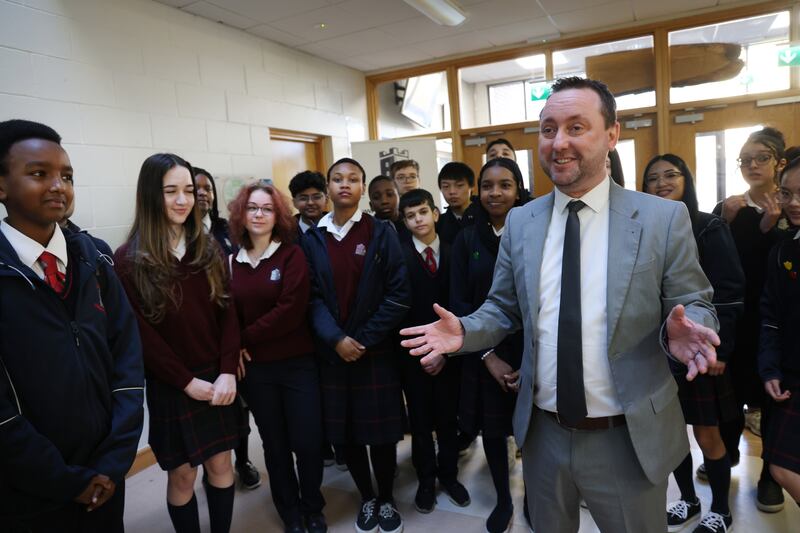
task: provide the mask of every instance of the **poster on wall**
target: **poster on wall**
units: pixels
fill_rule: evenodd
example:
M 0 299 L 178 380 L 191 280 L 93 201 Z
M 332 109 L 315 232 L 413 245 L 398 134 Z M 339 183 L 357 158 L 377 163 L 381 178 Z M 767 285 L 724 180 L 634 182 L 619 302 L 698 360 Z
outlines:
M 357 142 L 351 144 L 352 158 L 360 162 L 366 171 L 367 184 L 374 176 L 383 175 L 389 176 L 389 169 L 393 162 L 408 159 L 413 159 L 419 163 L 420 186 L 432 193 L 437 206 L 441 209 L 437 178 L 439 169 L 437 159 L 436 138 L 423 138 Z M 368 209 L 368 199 L 366 193 L 361 203 L 362 209 Z

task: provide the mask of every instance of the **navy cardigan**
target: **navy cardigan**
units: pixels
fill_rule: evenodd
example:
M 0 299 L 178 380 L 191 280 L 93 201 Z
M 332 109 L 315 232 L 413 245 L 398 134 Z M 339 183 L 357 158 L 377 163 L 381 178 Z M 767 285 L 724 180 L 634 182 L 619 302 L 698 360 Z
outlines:
M 364 268 L 358 287 L 355 308 L 351 311 L 346 324 L 340 324 L 338 305 L 326 240 L 327 229 L 318 227 L 310 228 L 301 239 L 303 249 L 309 262 L 311 277 L 311 289 L 310 318 L 315 337 L 319 340 L 318 353 L 332 363 L 344 363 L 335 351 L 336 344 L 346 336 L 350 336 L 368 349 L 386 341 L 404 317 L 410 306 L 411 294 L 406 267 L 396 231 L 385 222 L 373 218 L 374 225 L 373 234 L 366 252 Z
M 87 234 L 65 231 L 71 270 L 74 311 L 27 266 L 23 265 L 8 241 L 0 234 L 0 516 L 36 514 L 55 508 L 71 501 L 84 490 L 94 475 L 104 474 L 121 484 L 135 457 L 143 421 L 143 395 L 144 375 L 141 345 L 136 320 L 109 258 Z

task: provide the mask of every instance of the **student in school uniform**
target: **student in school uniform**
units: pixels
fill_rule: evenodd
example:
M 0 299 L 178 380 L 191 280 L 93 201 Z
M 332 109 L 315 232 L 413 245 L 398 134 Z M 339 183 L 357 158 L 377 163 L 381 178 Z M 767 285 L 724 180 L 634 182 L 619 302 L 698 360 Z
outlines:
M 422 513 L 430 513 L 436 505 L 436 480 L 453 503 L 461 507 L 469 505 L 470 497 L 464 486 L 457 480 L 458 466 L 457 418 L 460 374 L 460 359 L 447 360 L 439 356 L 435 363 L 422 367 L 419 359 L 402 350 L 401 361 L 404 391 L 407 399 L 412 439 L 412 460 L 418 477 L 418 486 L 415 498 L 415 509 Z M 412 305 L 403 322 L 405 328 L 429 323 L 435 319 L 433 304 L 449 305 L 450 261 L 450 245 L 439 238 L 436 232 L 438 212 L 431 194 L 422 188 L 406 192 L 400 200 L 400 209 L 404 223 L 412 234 L 412 241 L 401 244 L 411 284 Z M 436 432 L 436 445 L 432 436 Z
M 137 322 L 111 263 L 87 234 L 60 229 L 59 224 L 74 198 L 72 165 L 56 131 L 42 124 L 23 120 L 0 121 L 0 200 L 8 215 L 0 224 L 0 426 L 0 529 L 15 533 L 82 532 L 123 532 L 125 477 L 135 458 L 143 421 L 144 374 Z
M 512 417 L 516 399 L 515 389 L 523 350 L 522 332 L 509 335 L 500 345 L 463 357 L 459 413 L 459 424 L 466 434 L 482 434 L 483 446 L 496 494 L 496 505 L 487 520 L 486 526 L 488 533 L 499 533 L 507 530 L 513 515 L 513 506 L 510 494 L 507 439 L 512 433 Z M 511 208 L 522 204 L 527 196 L 520 171 L 513 159 L 497 158 L 488 161 L 481 169 L 478 181 L 480 208 L 474 225 L 463 229 L 457 237 L 452 250 L 450 297 L 451 310 L 459 316 L 465 316 L 479 308 L 485 301 L 492 283 L 494 267 L 506 216 Z
M 310 290 L 308 264 L 301 248 L 295 243 L 297 226 L 291 214 L 288 201 L 270 184 L 263 180 L 243 187 L 229 206 L 231 235 L 240 251 L 229 258 L 231 273 L 231 291 L 239 319 L 242 339 L 241 392 L 252 410 L 262 441 L 273 501 L 288 533 L 323 533 L 328 529 L 322 512 L 325 502 L 320 490 L 323 470 L 321 405 L 318 372 L 311 333 L 307 318 Z
M 395 181 L 383 175 L 378 175 L 369 181 L 368 190 L 368 196 L 370 209 L 372 210 L 376 219 L 386 221 L 392 224 L 397 232 L 400 242 L 411 242 L 412 235 L 401 218 L 399 210 L 399 203 L 400 195 Z
M 761 302 L 762 327 L 758 359 L 759 373 L 767 394 L 773 402 L 763 444 L 763 460 L 767 463 L 774 478 L 800 506 L 800 398 L 800 301 L 800 201 L 800 158 L 796 158 L 788 163 L 782 174 L 781 186 L 778 193 L 779 202 L 792 227 L 793 237 L 775 245 L 769 255 L 764 290 Z
M 235 308 L 230 301 L 227 266 L 219 247 L 204 231 L 200 214 L 196 206 L 196 191 L 190 165 L 177 155 L 162 153 L 149 156 L 143 163 L 138 180 L 134 222 L 126 242 L 115 252 L 115 265 L 137 316 L 142 340 L 147 382 L 146 393 L 149 417 L 149 444 L 160 467 L 167 472 L 167 510 L 177 533 L 199 532 L 199 516 L 194 486 L 198 465 L 202 464 L 209 476 L 205 487 L 212 533 L 224 533 L 230 530 L 234 497 L 234 478 L 230 450 L 235 449 L 245 430 L 241 408 L 236 399 L 236 372 L 239 360 L 240 338 Z
M 757 355 L 761 328 L 760 303 L 765 276 L 766 259 L 772 246 L 785 237 L 785 220 L 775 197 L 781 171 L 786 164 L 784 136 L 779 130 L 767 127 L 750 134 L 741 149 L 737 160 L 743 178 L 750 188 L 743 194 L 730 196 L 715 206 L 713 214 L 720 216 L 728 223 L 738 252 L 746 281 L 744 313 L 737 326 L 734 348 L 730 363 L 735 395 L 740 411 L 732 421 L 721 423 L 720 430 L 733 465 L 739 463 L 739 443 L 744 426 L 760 437 L 768 423 L 768 409 L 761 409 L 766 396 L 757 373 Z M 756 505 L 762 512 L 779 512 L 784 506 L 783 492 L 771 477 L 768 464 L 764 463 L 758 483 Z M 698 469 L 698 477 L 706 477 L 703 464 Z M 745 403 L 748 408 L 747 418 L 742 411 Z
M 447 209 L 439 218 L 437 226 L 437 235 L 445 242 L 452 244 L 459 231 L 464 227 L 474 224 L 476 212 L 480 209 L 472 200 L 472 189 L 475 181 L 474 173 L 470 167 L 462 162 L 453 161 L 444 165 L 438 175 L 438 186 L 448 205 Z
M 516 162 L 516 153 L 512 144 L 506 138 L 499 138 L 492 141 L 487 145 L 486 152 L 486 161 L 497 158 L 507 158 Z
M 671 200 L 683 202 L 687 208 L 698 250 L 700 266 L 714 289 L 713 303 L 718 316 L 721 344 L 716 348 L 717 360 L 709 369 L 708 374 L 699 375 L 691 381 L 687 381 L 685 366 L 670 359 L 670 367 L 678 385 L 678 395 L 686 423 L 692 425 L 694 435 L 703 453 L 705 466 L 713 497 L 709 512 L 701 517 L 701 506 L 694 487 L 692 457 L 690 452 L 673 473 L 681 494 L 681 498 L 667 505 L 667 523 L 669 531 L 679 531 L 695 521 L 701 520 L 694 531 L 698 533 L 723 533 L 730 530 L 733 519 L 729 505 L 729 492 L 731 472 L 730 460 L 719 430 L 720 423 L 734 419 L 738 412 L 728 365 L 733 348 L 737 320 L 743 312 L 745 279 L 728 225 L 717 216 L 699 211 L 692 173 L 680 157 L 669 153 L 653 157 L 645 167 L 643 179 L 643 192 Z
M 328 439 L 343 448 L 349 470 L 362 498 L 355 526 L 358 532 L 400 533 L 404 524 L 394 504 L 393 489 L 397 442 L 403 439 L 402 412 L 403 408 L 394 331 L 407 312 L 410 301 L 410 291 L 407 273 L 396 233 L 388 224 L 362 212 L 358 206 L 365 187 L 365 172 L 357 161 L 345 157 L 334 163 L 328 171 L 328 192 L 334 209 L 303 237 L 302 244 L 311 267 L 312 291 L 310 315 L 312 328 L 318 341 L 317 353 L 320 359 L 324 425 Z M 373 489 L 370 465 L 375 475 L 378 489 L 377 495 Z
M 328 200 L 326 192 L 327 188 L 324 176 L 318 172 L 307 170 L 297 174 L 290 180 L 289 188 L 293 204 L 298 211 L 295 217 L 301 233 L 305 234 L 310 227 L 316 226 L 320 219 L 327 213 L 326 209 Z
M 197 193 L 197 204 L 205 231 L 214 237 L 226 256 L 235 253 L 237 249 L 230 236 L 228 221 L 219 215 L 218 198 L 215 180 L 209 171 L 199 167 L 193 167 L 193 171 Z M 235 462 L 235 468 L 243 488 L 252 490 L 261 485 L 260 475 L 255 467 L 249 459 L 248 439 L 246 435 L 241 438 L 239 446 L 234 450 Z M 245 426 L 249 429 L 249 411 L 243 403 Z M 207 475 L 204 470 L 204 484 L 207 484 Z
M 390 167 L 389 176 L 396 185 L 399 196 L 409 191 L 420 187 L 419 164 L 416 160 L 411 159 L 395 161 Z

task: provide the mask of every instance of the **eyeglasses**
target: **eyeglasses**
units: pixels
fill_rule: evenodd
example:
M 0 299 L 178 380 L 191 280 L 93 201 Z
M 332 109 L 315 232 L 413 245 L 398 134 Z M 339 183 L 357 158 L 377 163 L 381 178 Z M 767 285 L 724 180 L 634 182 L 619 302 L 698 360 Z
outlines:
M 409 183 L 417 180 L 420 178 L 416 175 L 396 175 L 394 179 L 397 181 L 405 183 Z
M 755 161 L 757 166 L 760 167 L 766 165 L 772 158 L 773 160 L 773 155 L 771 154 L 762 153 L 752 157 L 747 156 L 736 160 L 737 164 L 740 168 L 745 168 L 751 166 L 752 161 Z
M 785 188 L 780 188 L 777 194 L 778 202 L 781 204 L 786 205 L 790 204 L 793 200 L 797 200 L 800 204 L 800 193 L 796 193 L 789 190 Z
M 266 216 L 273 213 L 273 206 L 267 206 L 247 205 L 245 209 L 249 216 L 256 216 L 260 212 L 264 216 Z
M 645 176 L 645 184 L 653 184 L 657 183 L 660 179 L 667 183 L 674 183 L 678 181 L 678 179 L 684 175 L 682 173 L 675 171 L 668 171 L 662 174 L 649 174 Z
M 322 192 L 309 195 L 299 195 L 296 197 L 297 201 L 305 203 L 312 201 L 317 202 L 322 200 L 325 196 Z

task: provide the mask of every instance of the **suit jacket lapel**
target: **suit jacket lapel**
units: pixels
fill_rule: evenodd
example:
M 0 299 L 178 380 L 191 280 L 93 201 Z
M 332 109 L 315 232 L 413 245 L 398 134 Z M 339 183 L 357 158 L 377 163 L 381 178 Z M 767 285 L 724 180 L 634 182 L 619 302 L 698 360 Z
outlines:
M 524 264 L 527 295 L 532 324 L 536 324 L 538 319 L 540 272 L 545 242 L 552 212 L 554 194 L 550 193 L 531 206 L 531 217 L 526 221 L 527 227 L 523 229 L 522 234 L 526 236 L 523 244 Z
M 636 204 L 632 201 L 633 197 L 620 187 L 612 183 L 610 191 L 609 210 L 608 257 L 607 280 L 607 341 L 610 348 L 627 294 L 638 253 L 642 228 L 640 223 L 634 218 L 638 211 Z

